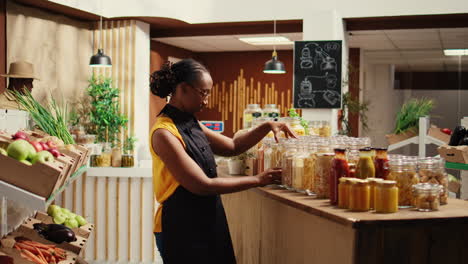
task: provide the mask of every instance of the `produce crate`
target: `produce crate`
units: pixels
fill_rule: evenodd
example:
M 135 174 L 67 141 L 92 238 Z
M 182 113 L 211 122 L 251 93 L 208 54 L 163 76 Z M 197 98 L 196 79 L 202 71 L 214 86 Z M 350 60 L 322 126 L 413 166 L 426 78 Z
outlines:
M 468 164 L 468 146 L 455 146 L 443 145 L 438 148 L 438 151 L 441 156 L 448 162 L 450 162 Z
M 441 132 L 440 128 L 439 128 L 435 126 L 431 126 L 428 131 L 428 136 L 430 136 L 434 138 L 438 139 L 448 144 L 450 140 L 450 135 L 446 134 L 442 132 Z
M 94 224 L 89 223 L 87 224 L 82 226 L 78 228 L 73 228 L 72 230 L 78 237 L 78 235 L 85 238 L 89 238 L 89 237 L 91 233 L 94 229 Z M 53 222 L 53 218 L 47 214 L 42 212 L 37 212 L 35 217 L 34 218 L 46 224 L 52 224 Z
M 60 152 L 74 159 L 77 163 L 77 168 L 80 167 L 85 164 L 89 153 L 88 149 L 82 146 L 78 145 L 74 145 L 75 149 L 73 150 L 71 150 L 64 148 L 59 149 Z
M 17 231 L 21 233 L 23 237 L 45 244 L 53 244 L 60 248 L 70 251 L 78 255 L 82 252 L 86 245 L 88 239 L 80 236 L 75 233 L 76 239 L 78 240 L 71 242 L 63 242 L 59 244 L 50 241 L 39 235 L 39 233 L 34 229 L 33 225 L 37 223 L 43 223 L 42 221 L 34 218 L 29 218 L 25 220 L 25 223 L 20 226 Z
M 405 132 L 400 134 L 390 134 L 385 136 L 389 145 L 392 145 L 407 139 L 417 136 L 417 134 L 418 132 L 414 130 L 409 130 Z
M 15 238 L 20 237 L 24 237 L 24 234 L 21 233 L 16 231 L 10 235 L 1 240 L 1 246 L 0 250 L 8 256 L 13 258 L 14 264 L 34 264 L 34 263 L 20 256 L 20 251 L 15 248 L 14 249 L 15 242 L 16 244 Z M 74 253 L 70 251 L 65 250 L 66 252 L 66 259 L 59 262 L 56 264 L 75 264 L 75 263 L 79 257 Z M 50 243 L 43 243 L 46 244 L 53 244 L 49 242 Z M 36 241 L 39 242 L 41 241 Z
M 75 159 L 66 155 L 62 153 L 61 153 L 59 157 L 56 158 L 57 161 L 60 162 L 65 165 L 68 169 L 65 175 L 66 175 L 60 184 L 60 187 L 64 185 L 65 183 L 70 177 L 79 167 L 77 166 L 78 164 Z
M 57 161 L 45 163 L 36 163 L 30 166 L 18 161 L 15 159 L 4 155 L 0 155 L 0 180 L 1 180 L 38 195 L 47 198 L 56 190 L 58 189 L 66 176 L 64 170 L 64 165 Z

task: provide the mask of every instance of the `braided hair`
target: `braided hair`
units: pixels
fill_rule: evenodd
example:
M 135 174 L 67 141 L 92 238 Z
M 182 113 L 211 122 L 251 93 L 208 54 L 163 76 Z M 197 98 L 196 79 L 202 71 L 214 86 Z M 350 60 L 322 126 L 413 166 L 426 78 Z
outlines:
M 201 73 L 205 72 L 209 73 L 205 66 L 198 62 L 192 59 L 185 59 L 173 64 L 169 62 L 164 63 L 160 70 L 156 71 L 151 74 L 150 81 L 150 89 L 153 94 L 161 98 L 165 98 L 169 96 L 173 95 L 178 84 L 185 82 L 192 85 L 194 83 L 201 77 Z

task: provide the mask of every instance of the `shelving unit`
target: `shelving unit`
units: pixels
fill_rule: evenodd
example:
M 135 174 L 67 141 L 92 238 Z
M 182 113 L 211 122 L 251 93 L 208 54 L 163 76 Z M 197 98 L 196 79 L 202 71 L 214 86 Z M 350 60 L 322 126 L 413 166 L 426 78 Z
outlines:
M 59 194 L 86 171 L 87 167 L 82 166 L 68 179 L 66 183 L 51 195 L 50 197 L 46 198 L 32 193 L 0 180 L 0 200 L 1 204 L 0 213 L 0 219 L 2 224 L 0 226 L 0 237 L 2 237 L 13 230 L 8 230 L 8 225 L 12 226 L 16 226 L 20 225 L 23 219 L 20 221 L 16 221 L 13 223 L 8 223 L 7 200 L 14 202 L 23 207 L 23 215 L 32 216 L 36 210 L 45 211 L 47 208 L 55 199 Z
M 421 117 L 419 120 L 419 135 L 399 142 L 388 146 L 388 151 L 394 150 L 411 144 L 415 144 L 419 145 L 419 149 L 418 154 L 419 157 L 426 157 L 426 144 L 434 144 L 440 146 L 446 144 L 446 142 L 430 136 L 427 133 L 429 127 L 430 121 L 428 117 Z

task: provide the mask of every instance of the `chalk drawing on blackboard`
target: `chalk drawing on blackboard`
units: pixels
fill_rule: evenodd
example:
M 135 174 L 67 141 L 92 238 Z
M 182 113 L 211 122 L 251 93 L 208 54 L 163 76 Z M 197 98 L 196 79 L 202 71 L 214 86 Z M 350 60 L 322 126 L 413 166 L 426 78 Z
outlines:
M 300 56 L 301 63 L 300 65 L 301 69 L 309 69 L 313 68 L 313 65 L 311 53 L 310 49 L 306 46 L 302 49 L 301 54 L 301 58 Z
M 335 59 L 333 58 L 327 53 L 319 46 L 317 46 L 315 50 L 315 54 L 316 54 L 315 58 L 315 62 L 317 66 L 320 62 L 320 67 L 322 71 L 327 71 L 334 70 L 336 73 L 337 69 L 337 65 Z
M 335 42 L 329 42 L 325 44 L 325 49 L 327 52 L 339 50 L 340 46 L 341 45 Z
M 334 88 L 336 85 L 338 80 L 336 76 L 327 72 L 325 75 L 321 76 L 308 75 L 301 81 L 299 94 L 298 95 L 299 99 L 297 103 L 299 107 L 315 107 L 315 93 L 323 93 L 323 97 L 329 104 L 334 105 L 339 101 L 341 96 L 338 92 L 331 90 L 313 90 L 312 82 L 308 79 L 312 78 L 321 79 L 325 79 L 326 84 L 328 88 Z

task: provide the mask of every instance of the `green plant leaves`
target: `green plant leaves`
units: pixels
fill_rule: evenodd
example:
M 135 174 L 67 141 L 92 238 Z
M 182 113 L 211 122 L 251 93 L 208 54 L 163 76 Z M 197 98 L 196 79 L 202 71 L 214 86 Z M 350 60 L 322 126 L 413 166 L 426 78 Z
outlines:
M 415 98 L 412 98 L 402 105 L 402 106 L 396 117 L 396 124 L 395 128 L 394 133 L 397 134 L 403 133 L 409 129 L 418 127 L 419 122 L 419 118 L 429 115 L 429 114 L 434 107 L 435 103 L 432 99 L 424 98 L 419 99 Z

